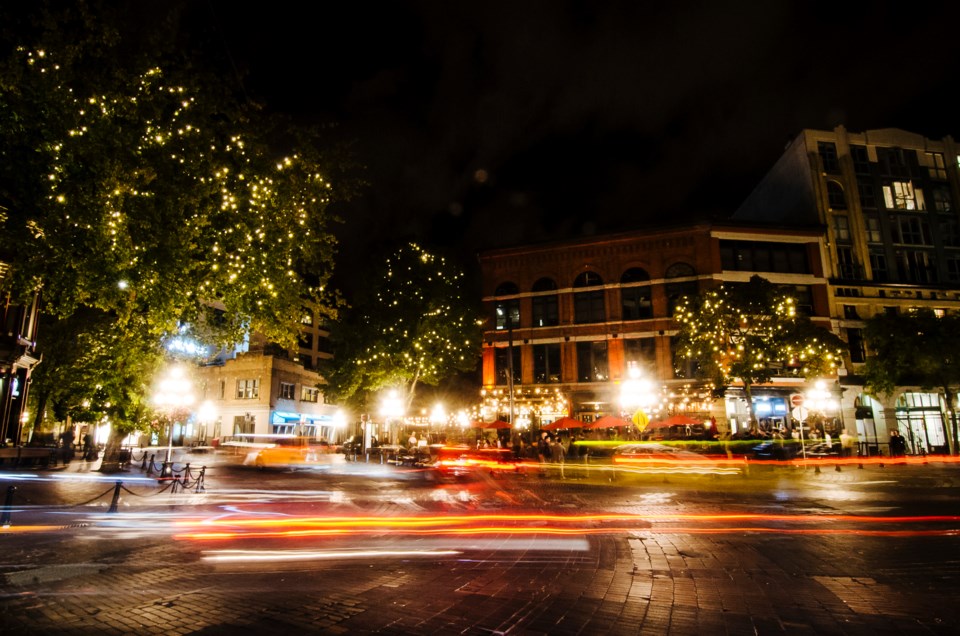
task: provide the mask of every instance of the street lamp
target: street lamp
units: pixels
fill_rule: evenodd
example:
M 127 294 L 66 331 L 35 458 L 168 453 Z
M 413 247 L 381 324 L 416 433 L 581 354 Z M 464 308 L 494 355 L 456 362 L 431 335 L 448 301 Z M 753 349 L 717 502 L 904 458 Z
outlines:
M 654 385 L 651 381 L 642 377 L 639 369 L 634 365 L 630 365 L 628 372 L 629 378 L 622 383 L 620 398 L 622 409 L 631 413 L 631 420 L 637 427 L 639 432 L 643 431 L 649 422 L 649 411 L 655 400 Z
M 168 442 L 165 459 L 163 463 L 160 475 L 161 480 L 173 478 L 172 461 L 171 462 L 174 419 L 179 411 L 188 407 L 193 403 L 194 397 L 191 384 L 182 367 L 174 366 L 168 372 L 167 376 L 162 379 L 158 385 L 157 391 L 154 396 L 154 402 L 159 409 L 167 413 L 170 421 L 168 435 Z
M 402 417 L 404 413 L 403 402 L 396 390 L 391 390 L 383 399 L 381 405 L 380 413 L 384 418 L 387 429 L 388 443 L 393 443 L 392 427 L 390 420 Z

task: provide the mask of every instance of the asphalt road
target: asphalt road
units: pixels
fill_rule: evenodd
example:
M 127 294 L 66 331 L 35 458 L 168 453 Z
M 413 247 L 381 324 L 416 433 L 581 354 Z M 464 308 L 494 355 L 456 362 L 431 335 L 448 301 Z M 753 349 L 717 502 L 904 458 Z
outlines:
M 841 470 L 756 465 L 734 474 L 681 474 L 651 470 L 639 474 L 578 466 L 504 474 L 481 471 L 462 479 L 440 479 L 432 472 L 353 462 L 333 470 L 259 471 L 224 463 L 217 457 L 183 458 L 193 462 L 191 488 L 176 492 L 135 468 L 119 475 L 100 475 L 82 463 L 60 470 L 0 471 L 0 483 L 12 504 L 3 510 L 10 523 L 0 534 L 0 633 L 5 634 L 287 634 L 291 633 L 486 634 L 956 634 L 960 628 L 960 464 L 842 466 Z M 195 479 L 200 464 L 208 465 L 199 493 Z M 109 512 L 120 480 L 115 512 Z

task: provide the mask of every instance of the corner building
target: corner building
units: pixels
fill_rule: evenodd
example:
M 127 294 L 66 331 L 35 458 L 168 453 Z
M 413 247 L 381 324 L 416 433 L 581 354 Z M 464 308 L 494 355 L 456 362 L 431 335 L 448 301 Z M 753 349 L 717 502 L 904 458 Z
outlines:
M 899 387 L 893 396 L 877 396 L 866 393 L 860 373 L 868 355 L 862 333 L 866 320 L 880 313 L 900 313 L 923 307 L 939 312 L 960 310 L 960 149 L 950 136 L 936 140 L 896 128 L 852 133 L 841 126 L 831 131 L 803 130 L 787 147 L 780 158 L 732 217 L 740 221 L 817 225 L 825 228 L 829 306 L 833 327 L 850 345 L 841 380 L 843 416 L 849 428 L 854 421 L 862 452 L 886 453 L 890 432 L 897 429 L 907 440 L 909 453 L 947 452 L 949 445 L 949 411 L 943 395 L 920 387 Z
M 721 434 L 738 433 L 748 422 L 741 386 L 727 386 L 725 400 L 714 400 L 711 386 L 693 377 L 692 370 L 674 368 L 673 342 L 678 330 L 671 316 L 679 298 L 725 282 L 746 282 L 756 273 L 776 284 L 791 286 L 800 300 L 799 307 L 829 328 L 827 284 L 824 273 L 822 228 L 777 228 L 735 224 L 705 224 L 637 231 L 538 245 L 528 245 L 486 251 L 480 254 L 484 309 L 483 382 L 485 417 L 512 418 L 516 429 L 533 428 L 568 415 L 587 423 L 608 415 L 630 418 L 631 413 L 621 406 L 621 388 L 633 368 L 654 384 L 650 420 L 672 415 L 686 415 L 706 421 L 713 417 Z M 785 370 L 783 376 L 753 390 L 759 416 L 789 423 L 789 397 L 806 389 L 806 382 Z

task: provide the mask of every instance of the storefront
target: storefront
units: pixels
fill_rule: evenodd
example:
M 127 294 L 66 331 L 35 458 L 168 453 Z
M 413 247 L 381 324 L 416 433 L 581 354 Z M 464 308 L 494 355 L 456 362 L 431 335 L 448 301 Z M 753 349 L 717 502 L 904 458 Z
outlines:
M 944 454 L 949 452 L 946 434 L 946 425 L 943 415 L 945 410 L 939 393 L 904 392 L 897 400 L 896 409 L 897 424 L 901 433 L 906 439 L 908 452 L 914 454 Z

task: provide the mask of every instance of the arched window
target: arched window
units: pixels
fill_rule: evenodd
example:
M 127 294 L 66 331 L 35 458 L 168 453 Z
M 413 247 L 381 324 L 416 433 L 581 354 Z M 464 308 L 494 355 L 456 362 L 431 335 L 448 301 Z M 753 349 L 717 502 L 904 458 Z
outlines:
M 509 282 L 503 282 L 496 288 L 495 295 L 497 298 L 495 302 L 495 322 L 497 330 L 501 330 L 520 326 L 519 298 L 515 297 L 519 294 L 519 288 L 515 283 Z M 500 298 L 505 297 L 512 296 L 512 298 Z
M 532 300 L 532 322 L 534 327 L 555 326 L 559 324 L 558 300 L 557 292 L 558 287 L 555 281 L 549 278 L 541 278 L 535 282 L 532 288 L 533 295 Z
M 589 271 L 581 273 L 575 280 L 573 287 L 584 291 L 574 292 L 574 321 L 578 324 L 602 322 L 606 320 L 603 283 L 602 278 L 594 272 Z
M 844 192 L 842 186 L 835 181 L 827 181 L 828 206 L 834 210 L 847 210 L 847 205 Z
M 653 317 L 651 294 L 650 277 L 646 270 L 639 268 L 630 268 L 624 272 L 621 278 L 621 296 L 622 320 L 632 320 L 649 318 Z
M 695 279 L 696 275 L 696 270 L 690 265 L 682 262 L 673 264 L 667 269 L 664 277 L 668 280 L 665 287 L 668 303 L 668 315 L 673 316 L 676 307 L 680 299 L 685 296 L 692 296 L 697 294 L 698 290 L 698 285 Z M 694 280 L 678 280 L 672 283 L 670 279 L 685 279 L 694 278 Z

